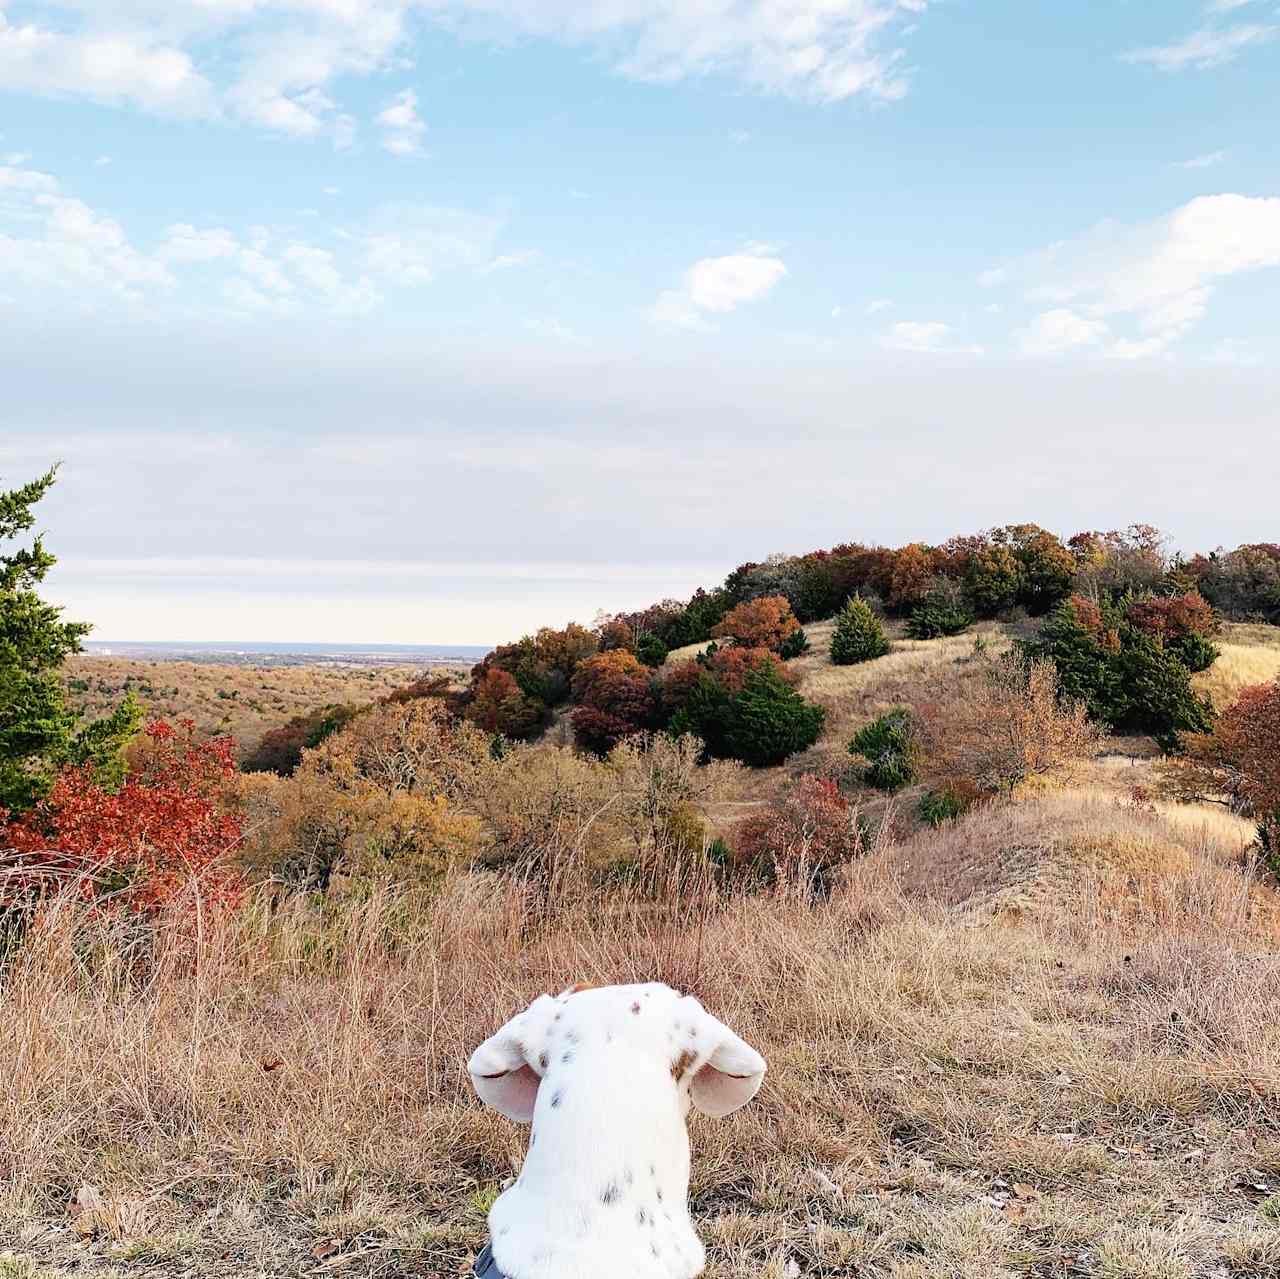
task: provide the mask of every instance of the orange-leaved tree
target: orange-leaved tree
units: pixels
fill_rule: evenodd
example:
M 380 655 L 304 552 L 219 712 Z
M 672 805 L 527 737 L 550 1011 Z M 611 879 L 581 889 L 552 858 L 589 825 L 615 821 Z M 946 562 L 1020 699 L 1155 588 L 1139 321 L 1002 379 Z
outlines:
M 718 638 L 729 638 L 746 648 L 763 648 L 776 651 L 801 628 L 786 597 L 779 595 L 759 597 L 737 605 L 712 629 L 712 635 Z

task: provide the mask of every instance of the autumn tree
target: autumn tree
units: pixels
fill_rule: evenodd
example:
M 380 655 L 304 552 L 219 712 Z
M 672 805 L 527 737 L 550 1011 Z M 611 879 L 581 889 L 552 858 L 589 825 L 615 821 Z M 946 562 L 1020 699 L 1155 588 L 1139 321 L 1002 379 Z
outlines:
M 90 626 L 62 620 L 61 609 L 42 601 L 36 591 L 56 562 L 37 534 L 28 545 L 0 553 L 0 807 L 15 811 L 28 809 L 48 793 L 61 767 L 72 765 L 89 770 L 86 774 L 109 786 L 118 784 L 123 777 L 123 748 L 136 731 L 142 712 L 129 696 L 112 716 L 82 725 L 65 704 L 58 671 L 66 657 L 79 651 Z M 56 468 L 23 487 L 0 493 L 0 546 L 34 527 L 33 508 L 47 493 L 56 479 Z
M 227 786 L 236 773 L 233 741 L 228 738 L 198 741 L 191 720 L 174 725 L 159 720 L 147 724 L 133 772 L 117 790 L 103 785 L 89 765 L 69 765 L 58 774 L 46 796 L 8 825 L 3 834 L 17 862 L 6 881 L 11 900 L 16 885 L 31 894 L 58 885 L 69 885 L 100 906 L 153 915 L 195 887 L 205 908 L 229 904 L 237 898 L 241 880 L 235 860 L 242 833 L 240 822 L 223 801 Z M 0 884 L 0 903 L 6 889 Z
M 712 634 L 718 638 L 727 638 L 747 648 L 764 648 L 776 652 L 801 628 L 786 597 L 781 595 L 769 595 L 749 600 L 732 608 L 713 629 Z
M 657 704 L 651 685 L 652 673 L 633 653 L 619 649 L 597 655 L 582 663 L 574 677 L 573 696 L 578 704 L 572 714 L 572 724 L 579 746 L 604 755 L 625 737 L 653 726 Z
M 466 718 L 484 731 L 518 740 L 534 736 L 546 725 L 547 707 L 539 700 L 528 696 L 511 673 L 497 666 L 482 668 L 474 679 L 465 712 Z

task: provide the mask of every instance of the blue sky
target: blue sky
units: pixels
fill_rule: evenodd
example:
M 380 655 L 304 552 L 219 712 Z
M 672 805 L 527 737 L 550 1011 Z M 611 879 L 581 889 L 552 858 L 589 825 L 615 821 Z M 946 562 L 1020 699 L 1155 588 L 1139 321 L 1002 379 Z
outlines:
M 1026 517 L 1070 531 L 1148 519 L 1185 547 L 1274 538 L 1280 227 L 1280 11 L 1273 0 L 1055 5 L 957 0 L 0 0 L 0 478 L 16 480 L 60 457 L 64 479 L 44 512 L 62 561 L 52 591 L 105 637 L 481 642 L 690 589 L 745 559 L 847 539 L 924 539 Z

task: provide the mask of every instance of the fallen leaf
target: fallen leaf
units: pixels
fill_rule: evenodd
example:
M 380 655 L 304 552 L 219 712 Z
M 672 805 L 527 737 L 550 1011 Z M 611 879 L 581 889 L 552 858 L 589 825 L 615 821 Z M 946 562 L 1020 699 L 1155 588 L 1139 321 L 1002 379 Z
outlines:
M 1023 1183 L 1013 1183 L 1012 1187 L 1014 1194 L 1018 1199 L 1025 1200 L 1036 1201 L 1043 1198 L 1042 1193 L 1030 1185 Z
M 338 1253 L 341 1247 L 341 1241 L 335 1238 L 319 1240 L 311 1249 L 313 1257 L 319 1260 L 324 1260 Z
M 276 1071 L 285 1064 L 282 1058 L 274 1057 L 276 1058 L 265 1059 L 261 1062 L 261 1066 L 264 1072 L 269 1073 Z

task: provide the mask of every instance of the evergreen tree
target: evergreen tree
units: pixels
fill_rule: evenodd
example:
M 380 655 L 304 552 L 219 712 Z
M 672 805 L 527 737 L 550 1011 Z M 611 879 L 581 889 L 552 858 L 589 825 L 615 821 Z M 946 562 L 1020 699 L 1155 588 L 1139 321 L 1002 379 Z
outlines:
M 845 605 L 838 615 L 830 646 L 830 659 L 836 665 L 847 665 L 874 659 L 889 653 L 890 646 L 879 620 L 869 605 L 858 595 L 854 595 Z
M 808 702 L 786 683 L 774 665 L 770 663 L 746 675 L 742 690 L 732 701 L 727 731 L 727 742 L 733 756 L 752 766 L 763 767 L 780 763 L 789 756 L 814 744 L 825 721 L 825 709 Z
M 62 620 L 60 609 L 41 600 L 35 590 L 56 562 L 37 534 L 29 545 L 0 555 L 0 808 L 18 812 L 30 807 L 46 794 L 59 767 L 68 764 L 89 765 L 103 785 L 117 785 L 123 777 L 122 748 L 138 726 L 141 709 L 128 697 L 112 716 L 80 727 L 64 701 L 59 670 L 66 657 L 79 651 L 90 626 Z M 34 527 L 33 507 L 44 497 L 56 479 L 56 468 L 25 486 L 0 494 L 0 543 L 9 542 Z

